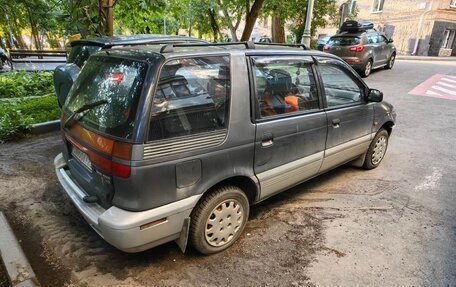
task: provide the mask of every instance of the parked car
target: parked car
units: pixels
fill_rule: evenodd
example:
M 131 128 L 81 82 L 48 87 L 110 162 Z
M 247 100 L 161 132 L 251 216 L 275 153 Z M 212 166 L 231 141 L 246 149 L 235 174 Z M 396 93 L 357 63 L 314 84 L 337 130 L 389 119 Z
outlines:
M 328 42 L 324 47 L 323 51 L 336 55 L 340 57 L 355 69 L 363 77 L 368 77 L 373 69 L 383 67 L 386 69 L 392 69 L 395 62 L 396 54 L 396 49 L 392 39 L 388 39 L 384 33 L 375 30 L 372 23 L 361 23 L 354 21 L 346 21 L 342 26 L 340 32 L 330 38 Z
M 54 74 L 54 84 L 60 108 L 65 101 L 65 99 L 74 81 L 79 74 L 80 70 L 91 55 L 99 51 L 128 46 L 165 44 L 170 43 L 207 43 L 206 41 L 199 39 L 189 37 L 146 34 L 141 35 L 102 37 L 75 40 L 70 43 L 71 47 L 66 64 L 56 67 Z
M 317 48 L 319 51 L 323 51 L 324 46 L 325 46 L 332 35 L 324 34 L 320 34 L 317 40 Z
M 57 176 L 65 192 L 88 223 L 102 238 L 124 252 L 138 252 L 174 240 L 184 252 L 188 242 L 202 254 L 211 254 L 225 250 L 239 238 L 249 216 L 250 206 L 345 163 L 369 169 L 376 168 L 384 157 L 396 116 L 393 106 L 383 101 L 383 93 L 369 88 L 350 66 L 337 57 L 323 52 L 247 42 L 219 44 L 171 44 L 164 46 L 127 47 L 93 54 L 84 66 L 63 106 L 61 122 L 63 139 L 63 152 L 56 157 L 54 163 Z

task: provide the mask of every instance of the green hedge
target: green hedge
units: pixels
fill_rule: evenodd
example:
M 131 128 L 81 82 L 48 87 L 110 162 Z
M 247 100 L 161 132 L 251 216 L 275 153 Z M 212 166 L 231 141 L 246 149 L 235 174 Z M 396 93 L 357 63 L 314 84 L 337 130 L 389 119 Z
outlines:
M 59 118 L 60 112 L 54 90 L 53 83 L 52 73 L 48 72 L 27 72 L 22 71 L 6 73 L 0 75 L 0 98 L 20 98 L 16 101 L 0 101 L 0 143 L 22 137 L 28 132 L 32 124 L 54 120 Z M 38 98 L 23 98 L 25 97 L 40 97 Z
M 0 102 L 0 142 L 16 139 L 21 137 L 28 132 L 32 124 L 55 120 L 59 118 L 60 112 L 55 95 L 48 96 L 37 98 L 24 99 L 16 102 Z
M 17 71 L 8 73 L 0 74 L 0 98 L 17 98 L 33 96 L 41 96 L 54 93 L 53 77 L 51 72 L 34 72 Z

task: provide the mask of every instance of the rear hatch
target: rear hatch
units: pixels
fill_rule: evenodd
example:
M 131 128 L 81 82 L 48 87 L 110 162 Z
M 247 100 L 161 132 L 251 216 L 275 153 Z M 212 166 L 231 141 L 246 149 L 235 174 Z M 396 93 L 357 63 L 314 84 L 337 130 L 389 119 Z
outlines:
M 130 175 L 130 166 L 131 152 L 137 107 L 141 93 L 148 64 L 138 61 L 101 55 L 95 55 L 88 60 L 70 91 L 63 108 L 62 122 L 65 144 L 64 155 L 74 181 L 89 195 L 86 201 L 97 202 L 105 208 L 110 207 L 115 190 L 113 184 L 113 177 L 127 179 Z
M 334 36 L 329 39 L 328 43 L 324 47 L 324 51 L 338 56 L 342 58 L 357 57 L 361 55 L 359 52 L 362 52 L 363 49 L 361 43 L 361 38 L 356 36 Z

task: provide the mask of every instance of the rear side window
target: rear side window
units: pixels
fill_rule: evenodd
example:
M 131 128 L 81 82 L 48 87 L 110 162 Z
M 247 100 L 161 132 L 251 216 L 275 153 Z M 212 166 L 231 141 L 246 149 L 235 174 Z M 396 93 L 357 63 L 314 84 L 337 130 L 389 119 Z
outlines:
M 343 37 L 331 37 L 329 41 L 328 42 L 329 45 L 338 46 L 349 46 L 356 45 L 360 44 L 360 38 L 358 37 L 350 37 L 347 36 Z
M 84 67 L 72 87 L 67 98 L 63 108 L 66 113 L 70 114 L 86 104 L 101 103 L 95 107 L 86 111 L 75 117 L 76 120 L 88 127 L 109 135 L 121 138 L 131 139 L 133 130 L 137 104 L 141 93 L 147 67 L 145 63 L 123 59 L 101 56 L 97 56 L 90 59 Z
M 256 98 L 259 111 L 259 116 L 263 118 L 265 117 L 295 112 L 311 110 L 319 108 L 318 94 L 312 69 L 312 62 L 311 58 L 287 57 L 253 57 L 253 63 L 255 76 Z
M 148 139 L 153 140 L 158 140 L 209 132 L 227 128 L 231 81 L 230 80 L 230 62 L 228 56 L 216 56 L 212 57 L 203 57 L 172 60 L 165 64 L 161 70 L 158 84 L 154 95 Z
M 76 64 L 79 68 L 83 68 L 82 67 L 91 55 L 101 50 L 101 47 L 96 46 L 82 45 L 76 45 L 72 47 L 67 60 L 67 63 L 72 63 Z

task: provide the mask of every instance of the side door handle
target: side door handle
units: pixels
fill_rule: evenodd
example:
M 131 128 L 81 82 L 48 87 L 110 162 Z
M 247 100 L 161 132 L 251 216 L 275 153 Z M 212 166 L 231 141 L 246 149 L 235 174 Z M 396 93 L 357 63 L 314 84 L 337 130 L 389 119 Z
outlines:
M 265 133 L 267 134 L 263 134 L 261 138 L 261 146 L 263 147 L 267 147 L 273 145 L 273 135 L 270 133 Z
M 332 122 L 333 128 L 339 128 L 340 126 L 340 119 L 333 119 Z

